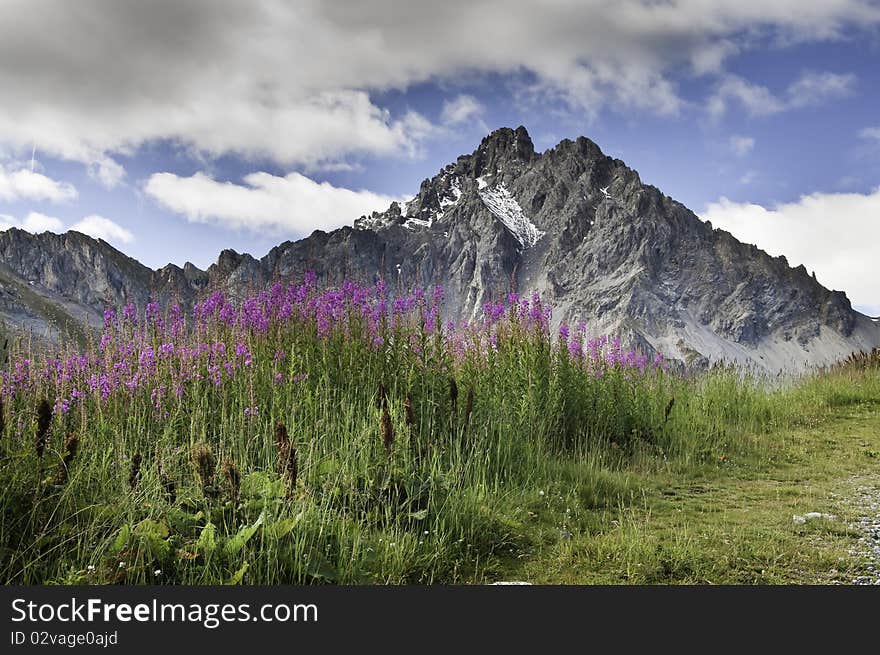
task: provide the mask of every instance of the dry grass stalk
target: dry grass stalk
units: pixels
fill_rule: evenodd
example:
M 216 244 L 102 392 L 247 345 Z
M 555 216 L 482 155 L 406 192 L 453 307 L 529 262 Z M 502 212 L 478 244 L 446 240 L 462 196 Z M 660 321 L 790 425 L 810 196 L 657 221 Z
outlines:
M 387 403 L 383 410 L 380 425 L 380 431 L 387 458 L 391 457 L 394 438 L 394 428 Z
M 466 432 L 468 428 L 471 415 L 473 411 L 474 403 L 474 392 L 473 387 L 469 387 L 466 397 L 465 410 L 464 414 L 463 427 L 464 431 Z

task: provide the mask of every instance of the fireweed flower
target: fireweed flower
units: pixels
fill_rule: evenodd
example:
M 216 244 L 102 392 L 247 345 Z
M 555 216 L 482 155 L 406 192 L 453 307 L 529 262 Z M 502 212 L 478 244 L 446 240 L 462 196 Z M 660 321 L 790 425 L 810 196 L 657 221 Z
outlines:
M 128 304 L 123 307 L 123 320 L 131 324 L 135 324 L 137 321 L 137 310 L 134 304 Z
M 288 373 L 281 364 L 288 360 L 285 349 L 298 348 L 298 340 L 314 334 L 332 339 L 334 346 L 358 342 L 369 351 L 421 358 L 437 347 L 443 350 L 453 365 L 482 366 L 511 343 L 515 348 L 535 339 L 550 347 L 547 352 L 567 352 L 574 363 L 589 374 L 601 376 L 610 369 L 621 369 L 629 376 L 641 375 L 664 366 L 662 354 L 650 357 L 622 349 L 620 340 L 604 336 L 588 338 L 583 320 L 574 328 L 563 322 L 554 340 L 550 331 L 551 308 L 536 293 L 524 299 L 515 293 L 506 296 L 506 302 L 485 302 L 478 322 L 441 323 L 442 286 L 392 296 L 382 280 L 368 287 L 349 281 L 336 288 L 316 291 L 314 275 L 308 275 L 304 284 L 283 286 L 278 283 L 236 305 L 217 292 L 194 306 L 189 327 L 181 307 L 172 305 L 166 317 L 172 329 L 164 330 L 159 303 L 147 303 L 142 318 L 130 303 L 121 309 L 121 321 L 111 307 L 106 310 L 103 331 L 96 351 L 80 355 L 40 359 L 39 365 L 29 359 L 14 360 L 2 375 L 2 397 L 13 399 L 18 392 L 39 388 L 56 399 L 56 411 L 63 414 L 78 403 L 107 402 L 115 393 L 129 399 L 148 395 L 158 409 L 172 394 L 183 403 L 188 388 L 219 387 L 234 382 L 236 372 L 247 366 L 250 381 L 303 384 L 307 372 Z M 270 334 L 272 341 L 262 340 L 255 335 Z
M 107 308 L 104 312 L 104 329 L 116 328 L 116 312 L 111 308 Z
M 566 342 L 568 341 L 570 333 L 570 329 L 566 323 L 562 323 L 559 328 L 559 337 L 561 341 Z

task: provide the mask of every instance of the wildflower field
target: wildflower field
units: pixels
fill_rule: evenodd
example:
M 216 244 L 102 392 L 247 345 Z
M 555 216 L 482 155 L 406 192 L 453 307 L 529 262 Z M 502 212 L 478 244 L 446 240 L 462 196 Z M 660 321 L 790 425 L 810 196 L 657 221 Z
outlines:
M 466 583 L 491 581 L 524 572 L 540 580 L 535 568 L 550 554 L 565 582 L 758 581 L 709 564 L 670 568 L 669 562 L 699 558 L 687 548 L 671 559 L 663 551 L 682 547 L 674 532 L 665 543 L 625 523 L 633 508 L 649 512 L 657 480 L 720 479 L 748 466 L 762 470 L 788 455 L 783 434 L 821 424 L 839 408 L 872 407 L 880 401 L 880 357 L 867 356 L 797 382 L 773 385 L 728 367 L 690 375 L 634 352 L 623 352 L 615 338 L 588 336 L 581 325 L 550 331 L 550 311 L 537 296 L 486 304 L 481 319 L 467 324 L 442 324 L 443 289 L 417 290 L 404 297 L 388 298 L 383 284 L 319 289 L 311 275 L 300 284 L 275 287 L 237 304 L 216 293 L 190 311 L 153 305 L 107 309 L 103 334 L 93 347 L 48 358 L 13 352 L 0 390 L 0 580 L 7 584 Z

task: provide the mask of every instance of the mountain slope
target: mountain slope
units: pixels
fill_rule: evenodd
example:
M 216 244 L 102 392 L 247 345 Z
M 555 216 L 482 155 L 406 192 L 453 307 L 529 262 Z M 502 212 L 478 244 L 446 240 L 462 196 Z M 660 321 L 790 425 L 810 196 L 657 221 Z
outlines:
M 502 299 L 512 290 L 523 294 L 538 290 L 554 309 L 554 324 L 584 322 L 591 334 L 614 333 L 643 350 L 698 364 L 727 359 L 775 370 L 830 362 L 854 351 L 880 345 L 880 325 L 855 311 L 843 292 L 826 290 L 803 267 L 791 268 L 784 257 L 775 258 L 700 220 L 691 210 L 641 181 L 636 171 L 607 156 L 590 139 L 565 140 L 545 153 L 536 153 L 525 127 L 500 129 L 487 136 L 472 154 L 464 155 L 422 183 L 415 197 L 332 232 L 317 231 L 303 240 L 281 243 L 260 260 L 228 250 L 204 273 L 191 265 L 151 271 L 104 243 L 78 234 L 32 236 L 14 229 L 0 234 L 0 271 L 21 290 L 24 283 L 42 299 L 86 325 L 98 325 L 104 304 L 176 299 L 187 304 L 210 287 L 241 297 L 276 280 L 292 279 L 312 269 L 328 284 L 350 277 L 364 279 L 385 278 L 392 293 L 397 288 L 442 284 L 446 291 L 446 319 L 469 319 L 479 316 L 484 302 Z M 10 322 L 41 312 L 21 294 L 10 297 L 4 277 L 0 310 Z

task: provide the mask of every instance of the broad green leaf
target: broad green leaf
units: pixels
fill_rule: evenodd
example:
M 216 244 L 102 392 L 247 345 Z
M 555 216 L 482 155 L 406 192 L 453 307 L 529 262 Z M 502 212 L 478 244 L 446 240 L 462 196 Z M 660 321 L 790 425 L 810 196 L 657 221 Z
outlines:
M 213 552 L 216 546 L 216 530 L 215 526 L 212 522 L 208 522 L 203 528 L 196 543 L 196 548 L 203 553 L 207 555 Z
M 168 538 L 169 532 L 168 526 L 163 522 L 147 518 L 137 524 L 132 531 L 134 535 L 161 539 Z
M 242 580 L 244 575 L 249 567 L 249 563 L 245 562 L 232 576 L 227 583 L 229 585 L 236 585 L 240 584 Z
M 119 553 L 122 549 L 126 547 L 129 541 L 131 532 L 130 528 L 128 524 L 124 524 L 117 535 L 111 547 L 111 552 L 114 554 Z
M 242 492 L 244 496 L 267 498 L 283 498 L 286 494 L 286 490 L 284 481 L 280 479 L 272 477 L 264 471 L 255 471 L 245 476 L 242 482 Z
M 278 521 L 271 525 L 269 529 L 271 536 L 276 539 L 280 539 L 284 537 L 292 531 L 294 527 L 298 524 L 304 514 L 301 511 L 297 516 L 288 518 Z
M 251 525 L 243 528 L 226 542 L 224 549 L 227 555 L 232 556 L 240 552 L 247 543 L 259 529 L 262 525 L 265 519 L 265 513 L 261 513 L 257 520 Z
M 328 582 L 336 582 L 338 578 L 338 570 L 332 564 L 319 555 L 312 558 L 308 565 L 307 570 L 308 575 L 317 580 L 322 580 Z
M 324 477 L 335 473 L 339 467 L 338 460 L 331 458 L 323 460 L 317 467 L 317 472 L 319 476 Z

